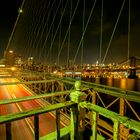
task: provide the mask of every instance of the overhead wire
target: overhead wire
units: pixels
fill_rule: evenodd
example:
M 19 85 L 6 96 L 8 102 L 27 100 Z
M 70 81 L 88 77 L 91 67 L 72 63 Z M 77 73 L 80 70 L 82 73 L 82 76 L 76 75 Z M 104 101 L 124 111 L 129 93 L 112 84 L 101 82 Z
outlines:
M 24 26 L 28 24 L 25 24 L 28 22 L 26 21 L 25 20 L 25 16 L 27 12 L 27 10 L 29 10 L 28 6 L 27 5 L 27 1 L 24 1 L 24 6 L 22 8 L 20 7 L 18 12 L 20 12 L 20 19 L 19 17 L 18 22 L 16 26 L 16 29 L 12 38 L 11 45 L 9 45 L 13 48 L 11 48 L 14 52 L 14 53 L 18 52 L 18 57 L 21 53 L 22 52 L 23 57 L 24 55 L 24 49 L 26 48 L 22 47 L 17 47 L 17 46 L 21 46 L 22 43 L 23 45 L 23 41 L 26 41 L 27 36 L 25 30 L 26 30 L 26 26 Z M 18 49 L 20 48 L 20 50 Z M 31 10 L 31 7 L 30 8 Z
M 130 57 L 130 26 L 131 20 L 130 22 L 131 18 L 131 1 L 129 0 L 128 5 L 129 3 L 128 16 L 128 46 L 127 57 L 128 61 Z
M 30 41 L 30 45 L 28 45 L 34 47 L 33 44 L 36 38 L 36 33 L 38 29 L 39 21 L 39 20 L 41 16 L 42 10 L 42 6 L 43 4 L 44 6 L 43 1 L 39 1 L 40 6 L 36 5 L 36 9 L 38 10 L 37 15 L 33 18 L 35 18 L 34 26 L 32 27 L 33 31 L 32 29 L 32 35 L 31 33 L 32 36 Z M 29 51 L 29 53 L 30 51 L 29 56 L 33 56 L 33 52 L 34 53 L 32 50 L 32 49 Z M 30 46 L 29 49 L 31 48 Z M 38 7 L 39 7 L 39 8 L 38 9 Z
M 43 46 L 42 43 L 43 45 L 42 41 L 43 43 L 43 37 L 45 29 L 47 33 L 46 36 L 48 36 L 50 32 L 48 34 L 47 30 L 48 32 L 47 28 L 48 30 L 48 23 L 50 16 L 51 13 L 54 5 L 55 0 L 53 1 L 52 6 L 50 2 L 52 1 L 50 0 L 47 6 L 48 11 L 48 15 L 47 15 L 46 15 L 47 13 L 47 9 L 46 12 L 46 14 L 45 14 L 44 13 L 44 18 L 43 19 L 45 23 L 43 26 L 42 31 L 39 37 L 38 41 L 36 45 L 36 48 L 38 48 L 41 50 L 38 52 L 38 60 L 41 61 L 42 50 L 44 50 L 44 47 L 40 48 L 38 47 L 40 46 L 38 45 Z M 45 17 L 47 16 L 47 18 L 45 22 Z M 50 4 L 51 6 L 50 10 L 49 11 Z
M 33 22 L 27 18 L 31 17 L 30 16 L 32 10 L 33 12 L 34 6 L 31 7 L 30 4 L 30 3 L 27 3 L 28 2 L 30 1 L 28 1 L 26 2 L 26 6 L 24 7 L 28 7 L 24 10 L 24 14 L 26 11 L 27 16 L 26 14 L 26 18 L 24 18 L 24 20 L 26 23 L 25 28 L 26 26 L 26 33 L 24 29 L 24 33 L 26 37 L 26 39 L 24 43 L 24 47 L 22 51 L 23 54 L 26 54 L 27 56 L 27 50 L 29 46 L 27 45 L 29 45 L 29 41 L 31 37 L 31 31 Z M 34 4 L 32 3 L 31 4 L 32 5 Z M 26 57 L 25 55 L 23 56 Z M 32 0 L 31 3 L 32 2 L 33 2 Z
M 116 30 L 116 28 L 118 24 L 118 22 L 120 18 L 122 12 L 125 2 L 125 0 L 124 0 L 121 7 L 120 11 L 115 24 L 113 31 L 110 38 L 109 43 L 106 50 L 105 54 L 102 61 L 102 65 L 104 63 L 108 53 L 112 40 L 114 36 L 114 34 Z
M 11 34 L 9 38 L 7 46 L 5 50 L 5 52 L 6 54 L 9 49 L 11 44 L 11 42 L 12 41 L 16 28 L 18 23 L 21 15 L 21 11 L 20 10 L 22 10 L 24 6 L 25 2 L 25 0 L 23 0 L 23 1 L 19 10 L 18 13 L 17 19 L 16 20 Z
M 32 56 L 34 54 L 36 57 L 35 53 L 36 55 L 36 47 L 37 49 L 36 43 L 38 42 L 38 38 L 39 38 L 42 26 L 43 22 L 43 19 L 47 10 L 46 7 L 47 1 L 43 1 L 42 6 L 40 9 L 41 11 L 39 15 L 39 17 L 37 21 L 37 24 L 35 30 L 35 36 L 33 41 L 32 46 L 34 49 L 34 51 L 32 51 Z
M 32 7 L 34 7 L 34 8 L 31 12 L 30 10 L 29 18 L 32 19 L 31 22 L 31 27 L 30 25 L 31 29 L 30 27 L 29 37 L 27 41 L 26 51 L 27 55 L 28 56 L 32 56 L 32 51 L 31 47 L 34 41 L 35 36 L 36 32 L 35 34 L 36 30 L 36 26 L 38 21 L 38 19 L 40 16 L 40 14 L 42 9 L 40 6 L 39 8 L 35 5 L 33 3 Z M 37 5 L 41 4 L 40 3 L 40 0 L 39 3 Z M 31 2 L 30 5 L 31 6 Z
M 52 41 L 51 40 L 51 45 L 50 45 L 46 58 L 47 60 L 49 55 L 50 50 L 52 47 L 56 36 L 59 29 L 60 24 L 62 21 L 63 16 L 66 10 L 66 8 L 68 4 L 68 1 L 70 0 L 67 0 L 67 1 L 64 8 L 61 16 L 56 30 Z M 61 49 L 61 48 L 60 47 L 60 49 Z
M 71 31 L 71 24 L 70 27 L 68 37 L 68 44 L 67 57 L 67 69 L 69 69 L 69 65 L 70 59 L 69 61 L 70 57 L 70 45 L 71 37 L 70 39 Z M 70 21 L 69 22 L 71 21 L 72 11 L 72 0 L 70 2 L 70 13 L 69 17 Z
M 61 25 L 62 21 L 61 19 L 59 29 L 59 34 L 58 47 L 58 54 L 61 46 L 61 36 L 62 24 Z M 60 14 L 62 17 L 63 9 L 63 1 L 62 1 Z M 60 59 L 58 56 L 58 61 L 57 59 L 56 63 L 59 68 L 59 63 Z
M 44 50 L 46 44 L 49 36 L 54 22 L 56 15 L 56 13 L 53 17 L 52 21 L 47 34 L 46 35 L 45 39 L 43 43 L 42 48 L 40 51 L 40 55 L 39 58 L 40 58 Z M 54 3 L 55 5 L 55 0 L 54 0 L 49 13 L 49 18 L 48 16 L 47 21 L 49 20 L 50 14 L 53 8 Z M 61 0 L 59 1 L 59 5 L 60 7 Z M 58 9 L 59 9 L 59 8 L 58 7 Z M 56 9 L 56 11 L 57 11 L 57 10 Z M 47 23 L 48 22 L 46 22 L 46 23 Z
M 99 58 L 100 62 L 99 61 L 101 67 L 102 59 L 102 41 L 103 27 L 103 0 L 101 2 L 101 24 L 100 28 L 101 26 L 100 31 L 100 54 Z
M 54 65 L 51 63 L 53 63 L 52 58 L 52 48 L 50 48 L 50 57 L 49 62 L 50 66 Z M 50 40 L 52 43 L 54 31 L 54 22 L 52 25 L 51 34 L 51 38 Z M 55 15 L 57 14 L 57 10 L 58 10 L 61 2 L 59 2 L 59 7 L 58 5 L 57 9 L 55 13 L 56 4 L 54 5 L 53 10 L 53 15 Z M 56 17 L 57 16 L 55 16 L 55 17 Z M 46 50 L 46 49 L 45 48 L 45 50 Z M 45 58 L 45 55 L 44 56 Z
M 66 33 L 62 42 L 62 44 L 58 53 L 56 60 L 57 61 L 60 56 L 61 52 L 65 42 L 67 36 L 69 32 L 70 27 L 76 12 L 79 4 L 79 0 L 78 0 L 74 9 L 73 16 L 72 14 L 71 21 L 70 22 L 67 30 Z
M 85 26 L 85 0 L 84 0 L 83 5 L 83 18 L 82 31 L 83 33 Z M 83 52 L 84 46 L 84 38 L 82 39 L 81 48 L 81 67 L 82 69 L 83 61 L 83 54 L 84 50 Z
M 95 8 L 96 0 L 95 0 L 93 4 L 92 8 L 90 12 L 90 14 L 88 18 L 88 19 L 83 32 L 82 31 L 82 35 L 80 41 L 78 45 L 77 50 L 74 57 L 73 61 L 73 65 L 74 65 L 79 51 L 81 44 L 83 39 L 88 26 L 90 20 L 94 9 Z

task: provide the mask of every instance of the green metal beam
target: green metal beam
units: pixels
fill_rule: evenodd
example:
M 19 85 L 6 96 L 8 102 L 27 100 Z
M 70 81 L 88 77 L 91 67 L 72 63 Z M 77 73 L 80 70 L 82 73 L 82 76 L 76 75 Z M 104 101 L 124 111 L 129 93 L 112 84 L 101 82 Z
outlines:
M 135 95 L 137 94 L 131 95 L 128 93 L 126 92 L 125 94 L 125 91 L 113 91 L 108 89 L 104 89 L 96 87 L 93 88 L 93 89 L 98 92 L 107 94 L 112 96 L 126 99 L 132 101 L 140 103 L 140 98 L 139 97 L 140 95 L 139 94 Z
M 65 94 L 69 94 L 73 91 L 72 90 L 68 90 L 66 91 L 57 92 L 51 93 L 46 93 L 39 95 L 25 96 L 27 97 L 16 98 L 12 99 L 0 100 L 0 105 L 5 104 L 15 103 L 20 102 L 31 100 L 43 98 L 53 97 L 58 96 L 67 95 Z
M 34 116 L 32 115 L 42 114 L 44 113 L 53 111 L 59 109 L 66 107 L 71 107 L 76 105 L 77 104 L 71 101 L 68 101 L 64 103 L 60 103 L 48 106 L 35 109 L 34 109 L 27 111 L 17 113 L 13 114 L 3 115 L 5 116 L 0 116 L 0 124 L 7 123 L 9 122 L 18 120 L 23 119 L 27 117 Z
M 112 96 L 126 99 L 132 101 L 140 103 L 140 97 L 139 99 L 140 93 L 140 92 L 125 90 L 119 88 L 107 86 L 106 85 L 102 85 L 89 82 L 82 81 L 83 87 L 92 88 L 96 91 L 98 92 L 107 94 Z M 70 84 L 74 84 L 75 80 L 76 79 L 72 79 L 70 78 L 66 80 L 65 78 L 61 80 L 64 82 Z
M 55 131 L 47 135 L 40 138 L 40 140 L 52 140 L 56 139 L 57 135 L 57 131 Z M 60 136 L 61 138 L 69 134 L 70 132 L 70 125 L 66 127 L 60 129 Z
M 40 83 L 49 83 L 54 81 L 56 80 L 42 80 L 38 81 L 34 81 L 20 82 L 8 82 L 0 83 L 0 86 L 8 85 L 12 85 L 23 84 L 27 84 Z
M 103 116 L 110 119 L 114 121 L 114 120 L 119 122 L 120 123 L 121 123 L 125 126 L 135 131 L 140 133 L 140 122 L 134 120 L 124 116 L 122 116 L 116 113 L 101 107 L 94 104 L 89 103 L 85 102 L 80 103 L 80 106 L 88 109 L 91 111 L 93 111 L 97 112 Z

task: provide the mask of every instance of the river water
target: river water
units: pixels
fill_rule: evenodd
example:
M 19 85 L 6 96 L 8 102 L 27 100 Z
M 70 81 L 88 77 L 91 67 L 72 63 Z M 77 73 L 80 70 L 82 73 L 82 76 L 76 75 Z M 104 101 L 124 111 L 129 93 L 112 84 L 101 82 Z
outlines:
M 94 82 L 94 83 L 106 85 L 114 87 L 117 87 L 122 89 L 136 91 L 140 92 L 140 80 L 139 78 L 135 79 L 125 78 L 90 78 L 85 80 L 89 81 Z

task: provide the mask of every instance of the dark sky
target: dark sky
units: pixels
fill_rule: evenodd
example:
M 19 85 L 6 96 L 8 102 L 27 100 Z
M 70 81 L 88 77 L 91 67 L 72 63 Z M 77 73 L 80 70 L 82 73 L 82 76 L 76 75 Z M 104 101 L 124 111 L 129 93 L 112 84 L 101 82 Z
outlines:
M 1 18 L 0 23 L 0 58 L 3 57 L 3 53 L 4 47 L 5 49 L 8 42 L 8 40 L 12 31 L 13 27 L 17 17 L 19 7 L 21 4 L 22 0 L 11 0 L 13 1 L 7 0 L 1 0 L 0 5 L 0 20 Z
M 48 16 L 48 10 L 45 17 L 45 11 L 42 6 L 48 1 L 44 0 L 32 0 L 27 2 L 26 2 L 24 14 L 21 19 L 17 28 L 17 32 L 14 37 L 18 39 L 18 42 L 16 39 L 13 44 L 18 44 L 20 50 L 18 53 L 22 55 L 23 47 L 26 54 L 31 55 L 35 57 L 43 56 L 43 60 L 48 61 L 46 56 L 53 57 L 51 61 L 55 62 L 56 56 L 57 58 L 56 52 L 59 52 L 58 45 L 58 32 L 54 42 L 54 49 L 52 49 L 52 54 L 47 54 L 49 48 L 44 49 L 42 46 L 50 45 L 49 43 L 44 45 L 43 42 L 49 29 L 47 27 L 43 29 Z M 128 0 L 126 0 L 125 4 L 123 9 L 111 42 L 110 45 L 109 44 L 113 30 L 123 2 L 123 0 L 104 0 L 104 7 L 103 26 L 102 59 L 103 61 L 108 45 L 109 49 L 107 55 L 104 62 L 107 63 L 113 63 L 111 62 L 119 63 L 127 58 L 128 34 Z M 100 30 L 100 20 L 101 0 L 97 0 L 94 11 L 93 12 L 84 37 L 83 59 L 83 63 L 94 63 L 98 60 L 99 62 Z M 9 4 L 9 0 L 3 0 L 0 5 L 0 16 L 1 20 L 0 25 L 0 43 L 1 51 L 0 55 L 2 58 L 3 51 L 6 46 L 17 16 L 19 7 L 22 1 L 23 0 L 13 0 Z M 138 0 L 131 0 L 131 17 L 130 52 L 130 56 L 140 56 L 139 36 L 140 34 L 140 7 L 139 9 L 140 1 Z M 81 0 L 75 15 L 71 26 L 70 55 L 70 61 L 75 57 L 76 50 L 81 38 L 82 30 L 82 25 L 83 21 L 82 17 L 83 11 L 83 0 Z M 62 22 L 61 36 L 61 40 L 63 40 L 65 34 L 69 23 L 69 15 L 70 1 L 64 15 Z M 86 25 L 94 0 L 86 0 L 85 19 L 85 25 Z M 51 34 L 53 37 L 57 28 L 58 22 L 60 19 L 60 8 L 57 16 L 54 23 L 53 28 L 50 33 L 48 41 L 51 40 Z M 61 53 L 60 58 L 65 63 L 67 51 L 68 37 L 67 38 Z M 58 4 L 58 0 L 53 8 L 51 15 L 49 19 L 48 25 L 50 28 L 54 15 L 52 14 L 56 11 Z M 76 5 L 77 0 L 72 0 L 73 4 L 73 12 Z M 42 13 L 38 18 L 37 15 L 37 10 L 39 14 L 39 9 L 42 9 Z M 80 55 L 78 52 L 77 58 L 77 62 L 80 63 Z M 41 27 L 37 27 L 43 19 L 43 23 Z M 26 45 L 22 43 L 22 41 L 26 42 L 26 40 L 31 41 L 26 43 Z M 38 20 L 38 24 L 34 25 L 36 18 Z M 63 3 L 63 8 L 65 7 L 66 0 Z M 44 36 L 40 38 L 42 31 Z M 38 40 L 42 39 L 42 45 Z M 37 47 L 38 42 L 41 44 Z M 40 48 L 41 52 L 37 52 Z M 51 4 L 54 2 L 51 0 Z M 34 27 L 36 29 L 30 29 Z M 27 34 L 31 36 L 27 37 Z M 17 47 L 15 50 L 18 51 Z M 79 50 L 80 53 L 81 46 Z M 62 7 L 62 4 L 59 6 Z

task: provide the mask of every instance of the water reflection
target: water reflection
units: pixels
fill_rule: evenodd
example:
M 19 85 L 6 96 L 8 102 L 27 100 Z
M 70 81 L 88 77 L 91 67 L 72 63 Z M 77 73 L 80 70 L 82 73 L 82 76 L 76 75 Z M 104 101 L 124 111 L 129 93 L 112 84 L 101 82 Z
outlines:
M 93 81 L 96 83 L 110 86 L 115 87 L 121 88 L 127 90 L 140 91 L 140 79 L 136 79 L 122 78 L 98 78 L 100 77 L 96 78 L 95 80 L 92 79 L 91 81 Z
M 136 80 L 134 79 L 130 79 L 126 78 L 128 79 L 121 79 L 120 88 L 126 89 L 129 90 L 135 90 L 136 88 L 135 89 L 136 84 Z

